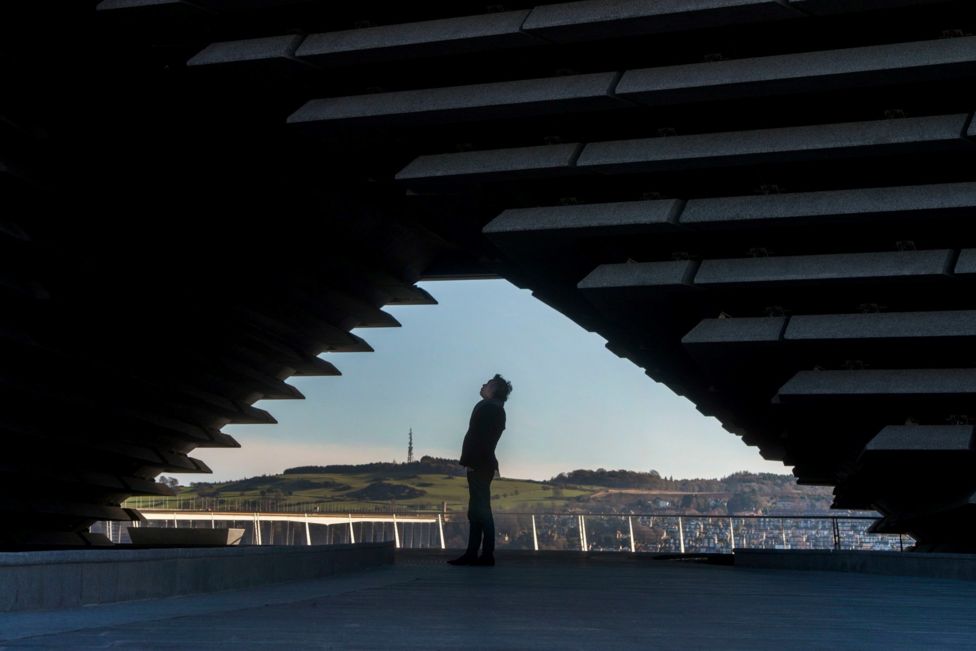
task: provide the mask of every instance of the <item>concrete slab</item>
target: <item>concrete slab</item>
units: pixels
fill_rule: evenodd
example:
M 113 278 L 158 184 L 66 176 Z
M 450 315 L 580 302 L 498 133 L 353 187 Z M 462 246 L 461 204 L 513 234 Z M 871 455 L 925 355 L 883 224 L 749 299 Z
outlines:
M 869 442 L 864 453 L 879 452 L 934 451 L 938 452 L 951 451 L 969 451 L 973 449 L 974 427 L 969 425 L 904 425 L 900 426 L 887 426 Z M 918 461 L 920 457 L 912 456 L 912 462 Z
M 958 260 L 955 266 L 955 275 L 960 276 L 969 276 L 976 275 L 976 249 L 965 249 L 960 252 Z
M 945 4 L 950 0 L 789 0 L 790 5 L 812 15 L 819 16 L 874 10 L 888 10 L 903 7 L 921 6 L 935 4 Z
M 976 337 L 976 311 L 972 310 L 950 311 L 816 315 L 799 315 L 792 318 L 785 332 L 784 339 L 791 341 L 871 340 L 892 339 L 923 339 Z
M 283 36 L 268 37 L 213 43 L 194 56 L 188 61 L 187 66 L 193 66 L 221 65 L 280 59 L 291 59 L 303 39 L 302 35 L 281 35 Z
M 819 397 L 869 396 L 884 396 L 900 400 L 911 397 L 970 396 L 976 393 L 976 369 L 954 368 L 950 369 L 884 369 L 800 371 L 779 390 L 779 398 L 784 401 L 815 399 Z
M 689 260 L 655 262 L 610 264 L 601 265 L 579 282 L 578 288 L 582 290 L 598 290 L 640 287 L 655 288 L 682 288 L 690 286 L 698 268 L 698 262 Z
M 290 547 L 256 546 L 212 548 L 96 549 L 32 552 L 0 553 L 0 612 L 62 608 L 127 600 L 167 597 L 175 595 L 236 589 L 258 585 L 331 575 L 339 572 L 392 563 L 394 550 L 391 543 L 370 543 L 355 545 L 305 546 Z
M 919 576 L 939 579 L 976 580 L 976 555 L 970 554 L 892 552 L 878 551 L 787 550 L 735 549 L 735 567 L 815 571 L 820 572 L 858 572 L 863 573 L 908 576 Z
M 948 250 L 932 250 L 880 253 L 836 254 L 755 258 L 738 258 L 703 261 L 694 283 L 699 286 L 745 285 L 752 284 L 852 280 L 858 279 L 869 280 L 904 277 L 939 277 L 945 275 L 953 252 Z
M 971 215 L 976 206 L 976 183 L 952 183 L 928 185 L 798 193 L 791 193 L 698 199 L 689 200 L 679 219 L 682 225 L 713 225 L 729 223 L 737 227 L 751 222 L 762 228 L 780 222 L 797 223 L 823 223 L 834 217 L 846 224 L 861 220 L 889 224 L 893 218 L 906 218 L 923 219 L 945 214 L 961 216 Z
M 704 319 L 683 337 L 682 343 L 686 345 L 752 343 L 772 343 L 780 341 L 787 322 L 787 317 L 744 317 L 742 318 L 726 318 Z
M 704 29 L 801 17 L 800 13 L 775 0 L 698 0 L 694 2 L 683 0 L 618 0 L 610 3 L 605 0 L 540 5 L 534 8 L 522 27 L 526 31 L 556 42 L 569 42 L 610 37 L 618 38 L 626 35 L 653 34 L 695 29 Z
M 840 156 L 866 156 L 896 153 L 910 149 L 915 152 L 963 149 L 972 145 L 961 136 L 969 114 L 957 114 L 931 117 L 881 120 L 862 122 L 651 138 L 588 143 L 584 148 L 577 162 L 577 167 L 612 172 L 667 169 L 672 170 L 714 166 L 810 160 L 829 155 Z
M 617 79 L 617 72 L 601 73 L 439 88 L 434 88 L 317 99 L 309 101 L 287 119 L 290 124 L 321 123 L 393 122 L 400 124 L 489 119 L 493 117 L 517 117 L 575 111 L 621 108 L 627 105 L 611 95 Z
M 507 234 L 530 234 L 558 232 L 568 233 L 583 232 L 588 236 L 617 232 L 628 229 L 655 232 L 673 228 L 682 204 L 680 200 L 667 199 L 593 204 L 536 207 L 506 210 L 484 227 L 483 232 L 490 237 Z
M 712 101 L 719 97 L 732 99 L 757 95 L 790 94 L 848 89 L 857 87 L 905 84 L 930 78 L 934 71 L 946 78 L 963 77 L 976 69 L 976 37 L 969 37 L 813 52 L 633 70 L 625 72 L 616 90 L 616 95 L 652 106 L 672 103 Z
M 396 180 L 417 182 L 426 179 L 457 179 L 462 178 L 483 179 L 500 176 L 548 171 L 552 172 L 569 171 L 580 151 L 582 144 L 565 144 L 478 151 L 420 156 L 411 162 L 396 175 Z
M 183 0 L 103 0 L 96 7 L 96 11 L 147 11 L 152 13 L 154 17 L 165 16 L 194 16 L 203 14 L 205 10 L 194 3 Z
M 824 572 L 748 569 L 627 557 L 567 560 L 500 557 L 495 568 L 455 568 L 443 564 L 443 555 L 404 557 L 394 566 L 335 578 L 218 594 L 40 613 L 0 615 L 0 640 L 5 648 L 128 648 L 153 649 L 228 648 L 242 649 L 315 648 L 413 649 L 430 648 L 559 649 L 574 648 L 868 649 L 967 648 L 976 640 L 976 621 L 971 617 L 976 583 L 950 580 Z
M 485 50 L 534 45 L 541 43 L 534 37 L 521 31 L 521 26 L 530 11 L 523 10 L 390 25 L 309 35 L 296 52 L 296 57 L 325 66 L 388 60 L 457 54 Z

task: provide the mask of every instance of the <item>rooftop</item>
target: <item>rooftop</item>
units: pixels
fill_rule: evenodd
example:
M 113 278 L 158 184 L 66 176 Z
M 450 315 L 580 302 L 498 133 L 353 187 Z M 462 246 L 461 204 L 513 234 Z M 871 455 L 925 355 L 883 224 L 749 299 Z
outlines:
M 961 648 L 976 645 L 976 624 L 971 611 L 976 599 L 976 582 L 940 579 L 848 573 L 752 569 L 684 561 L 664 561 L 624 555 L 609 556 L 502 554 L 496 568 L 447 567 L 443 552 L 400 552 L 394 565 L 321 579 L 226 592 L 47 611 L 0 614 L 0 648 L 115 648 L 164 649 L 433 648 L 719 648 L 726 649 L 883 648 Z

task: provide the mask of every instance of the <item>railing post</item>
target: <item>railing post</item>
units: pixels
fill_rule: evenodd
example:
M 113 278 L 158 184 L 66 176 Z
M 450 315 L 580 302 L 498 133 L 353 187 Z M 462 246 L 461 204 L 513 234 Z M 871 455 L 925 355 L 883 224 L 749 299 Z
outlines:
M 440 549 L 446 549 L 444 534 L 443 525 L 443 519 L 442 514 L 438 514 L 437 518 L 438 520 L 438 525 L 440 545 Z
M 351 544 L 355 544 L 355 537 L 352 518 L 351 514 L 348 514 L 349 528 L 350 536 L 350 540 Z
M 579 514 L 578 518 L 579 530 L 579 535 L 580 541 L 581 551 L 586 551 L 586 546 L 585 537 L 583 516 Z
M 730 515 L 729 520 L 730 547 L 730 551 L 734 552 L 735 546 L 734 521 Z
M 633 526 L 632 520 L 632 516 L 628 516 L 629 536 L 631 553 L 635 553 L 636 549 Z
M 781 527 L 782 539 L 784 550 L 789 548 L 785 531 L 785 519 L 781 517 Z
M 903 534 L 899 532 L 899 545 L 900 551 L 904 552 L 903 538 Z
M 397 527 L 396 513 L 393 513 L 393 528 L 394 534 L 395 548 L 399 549 L 401 545 L 400 546 L 400 542 L 399 533 Z
M 679 541 L 680 549 L 680 553 L 683 554 L 685 553 L 685 547 L 684 538 L 682 517 L 678 516 Z
M 841 546 L 841 540 L 839 526 L 838 521 L 836 517 L 831 517 L 833 530 L 834 548 L 836 550 L 840 550 Z
M 535 518 L 535 514 L 532 514 L 531 519 L 532 529 L 533 543 L 533 547 L 534 551 L 539 551 L 538 542 L 537 531 Z
M 306 545 L 311 547 L 310 525 L 310 521 L 307 513 L 304 514 L 305 520 L 305 525 Z

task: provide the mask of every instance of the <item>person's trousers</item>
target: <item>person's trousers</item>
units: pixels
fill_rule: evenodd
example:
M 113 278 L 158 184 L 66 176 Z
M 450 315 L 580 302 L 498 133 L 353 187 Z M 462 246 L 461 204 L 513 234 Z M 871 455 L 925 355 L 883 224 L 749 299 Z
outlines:
M 468 517 L 470 524 L 469 540 L 466 555 L 471 556 L 477 556 L 479 547 L 482 547 L 482 556 L 493 556 L 495 544 L 495 530 L 490 501 L 491 495 L 490 488 L 495 472 L 494 468 L 490 470 L 480 469 L 467 471 L 467 476 L 469 495 Z

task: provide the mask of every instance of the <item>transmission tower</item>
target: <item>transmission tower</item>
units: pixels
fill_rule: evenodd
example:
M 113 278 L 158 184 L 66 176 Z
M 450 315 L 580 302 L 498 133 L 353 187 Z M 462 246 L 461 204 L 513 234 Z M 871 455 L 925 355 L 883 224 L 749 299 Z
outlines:
M 408 442 L 408 446 L 407 463 L 413 462 L 413 441 L 412 428 L 410 428 Z

